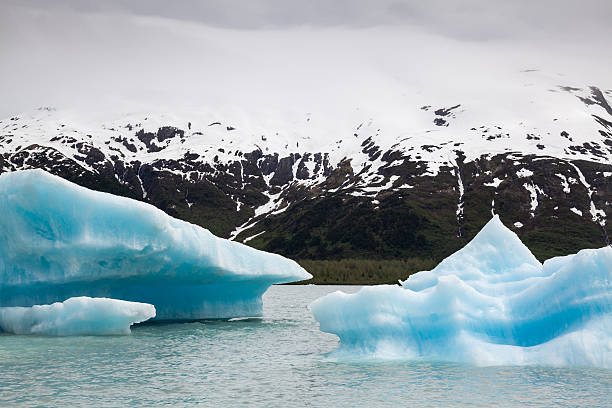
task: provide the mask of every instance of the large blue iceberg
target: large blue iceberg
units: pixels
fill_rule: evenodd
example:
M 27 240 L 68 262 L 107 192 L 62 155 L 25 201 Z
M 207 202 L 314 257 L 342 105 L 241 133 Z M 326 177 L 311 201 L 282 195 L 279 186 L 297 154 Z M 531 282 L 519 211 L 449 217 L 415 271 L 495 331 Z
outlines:
M 495 216 L 468 245 L 443 261 L 435 269 L 411 275 L 402 285 L 382 285 L 364 288 L 352 295 L 337 291 L 313 302 L 310 307 L 322 330 L 339 336 L 342 345 L 333 353 L 340 358 L 394 358 L 465 362 L 483 365 L 543 364 L 548 365 L 583 365 L 612 368 L 612 248 L 588 249 L 572 255 L 550 259 L 542 265 L 510 230 Z
M 79 296 L 104 297 L 148 303 L 156 307 L 158 320 L 170 320 L 258 316 L 262 314 L 262 295 L 270 285 L 308 279 L 312 277 L 295 262 L 280 256 L 253 249 L 242 244 L 218 238 L 205 229 L 171 217 L 151 205 L 126 198 L 89 190 L 40 170 L 4 173 L 0 177 L 0 306 L 29 306 L 56 302 Z
M 50 305 L 35 305 L 31 307 L 0 307 L 0 329 L 5 332 L 16 334 L 32 334 L 56 336 L 85 335 L 119 335 L 130 334 L 130 325 L 148 320 L 156 315 L 154 306 L 149 304 L 112 299 L 102 298 L 79 297 L 67 299 L 63 302 L 57 302 Z

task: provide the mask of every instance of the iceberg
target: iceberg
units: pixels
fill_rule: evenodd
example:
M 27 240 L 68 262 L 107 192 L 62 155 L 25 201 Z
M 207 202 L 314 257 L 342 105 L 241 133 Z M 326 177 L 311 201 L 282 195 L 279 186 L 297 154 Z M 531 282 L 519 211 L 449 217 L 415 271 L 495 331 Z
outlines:
M 126 198 L 86 189 L 39 169 L 0 174 L 0 307 L 48 304 L 79 296 L 102 297 L 153 304 L 157 311 L 156 320 L 187 320 L 209 318 L 255 317 L 262 314 L 262 295 L 270 285 L 308 279 L 312 277 L 294 261 L 215 236 L 204 228 L 173 218 L 151 205 Z
M 5 332 L 16 334 L 32 334 L 58 336 L 83 335 L 115 335 L 130 334 L 130 325 L 148 320 L 156 315 L 154 305 L 104 298 L 76 297 L 48 305 L 35 305 L 31 307 L 0 307 L 0 329 Z
M 579 365 L 612 368 L 612 247 L 583 250 L 574 255 L 550 259 L 541 264 L 515 234 L 495 216 L 466 246 L 441 262 L 436 268 L 411 275 L 402 285 L 381 285 L 363 288 L 355 294 L 346 294 L 338 291 L 314 301 L 310 308 L 322 331 L 336 334 L 340 339 L 340 347 L 331 354 L 340 358 L 359 358 L 420 359 L 470 363 L 480 365 L 512 365 L 535 364 L 560 366 Z

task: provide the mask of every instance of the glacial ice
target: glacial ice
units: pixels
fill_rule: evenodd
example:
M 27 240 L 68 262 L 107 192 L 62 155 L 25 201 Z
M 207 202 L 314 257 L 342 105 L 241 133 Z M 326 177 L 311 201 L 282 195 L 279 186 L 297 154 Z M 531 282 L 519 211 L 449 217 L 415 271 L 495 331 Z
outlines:
M 409 277 L 402 285 L 382 285 L 365 287 L 354 295 L 337 291 L 315 301 L 309 306 L 322 331 L 336 334 L 342 343 L 332 354 L 340 358 L 360 358 L 418 359 L 472 363 L 480 365 L 511 365 L 536 364 L 560 366 L 567 365 L 580 365 L 612 368 L 612 247 L 583 250 L 574 255 L 554 258 L 540 264 L 518 237 L 495 216 L 465 247 L 444 260 L 433 270 L 420 272 Z
M 270 285 L 307 279 L 312 277 L 296 263 L 281 256 L 260 251 L 238 243 L 216 237 L 206 229 L 171 217 L 151 205 L 126 198 L 89 190 L 40 170 L 28 170 L 0 175 L 0 306 L 28 306 L 52 303 L 79 296 L 103 297 L 148 303 L 155 306 L 158 320 L 246 317 L 262 315 L 262 295 Z
M 62 302 L 58 302 L 48 305 L 35 305 L 31 307 L 0 307 L 0 331 L 16 334 L 33 334 L 59 336 L 82 335 L 110 335 L 129 334 L 131 324 L 139 323 L 155 317 L 155 307 L 149 304 L 104 298 L 74 297 Z

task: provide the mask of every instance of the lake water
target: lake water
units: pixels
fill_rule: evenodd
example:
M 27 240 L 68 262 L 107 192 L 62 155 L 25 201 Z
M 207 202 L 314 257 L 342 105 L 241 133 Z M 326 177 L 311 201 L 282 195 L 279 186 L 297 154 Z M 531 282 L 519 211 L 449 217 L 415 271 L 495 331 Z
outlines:
M 384 362 L 376 363 L 334 362 L 324 356 L 339 344 L 335 336 L 320 332 L 307 307 L 311 301 L 334 290 L 356 291 L 359 287 L 303 286 L 275 286 L 264 295 L 264 318 L 226 322 L 212 321 L 196 323 L 139 326 L 132 329 L 132 336 L 89 337 L 48 337 L 0 335 L 0 406 L 93 406 L 97 407 L 152 406 L 173 406 L 352 407 L 406 406 L 415 407 L 553 407 L 612 407 L 612 371 L 592 368 L 494 367 L 485 368 L 466 365 L 416 362 Z

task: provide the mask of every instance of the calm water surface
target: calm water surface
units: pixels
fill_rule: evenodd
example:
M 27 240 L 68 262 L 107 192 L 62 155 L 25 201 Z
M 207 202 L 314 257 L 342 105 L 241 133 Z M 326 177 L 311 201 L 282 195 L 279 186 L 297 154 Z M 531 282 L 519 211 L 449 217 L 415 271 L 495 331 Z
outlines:
M 612 371 L 587 368 L 505 367 L 482 368 L 465 365 L 415 362 L 345 363 L 329 361 L 324 355 L 339 344 L 335 336 L 320 332 L 307 307 L 311 301 L 334 290 L 357 291 L 356 287 L 304 286 L 278 286 L 270 289 L 264 297 L 265 318 L 235 321 L 141 326 L 134 328 L 132 336 L 52 338 L 48 337 L 0 335 L 0 406 L 93 406 L 97 407 L 150 406 L 176 406 L 355 407 L 402 406 L 419 407 L 491 407 L 612 407 Z

